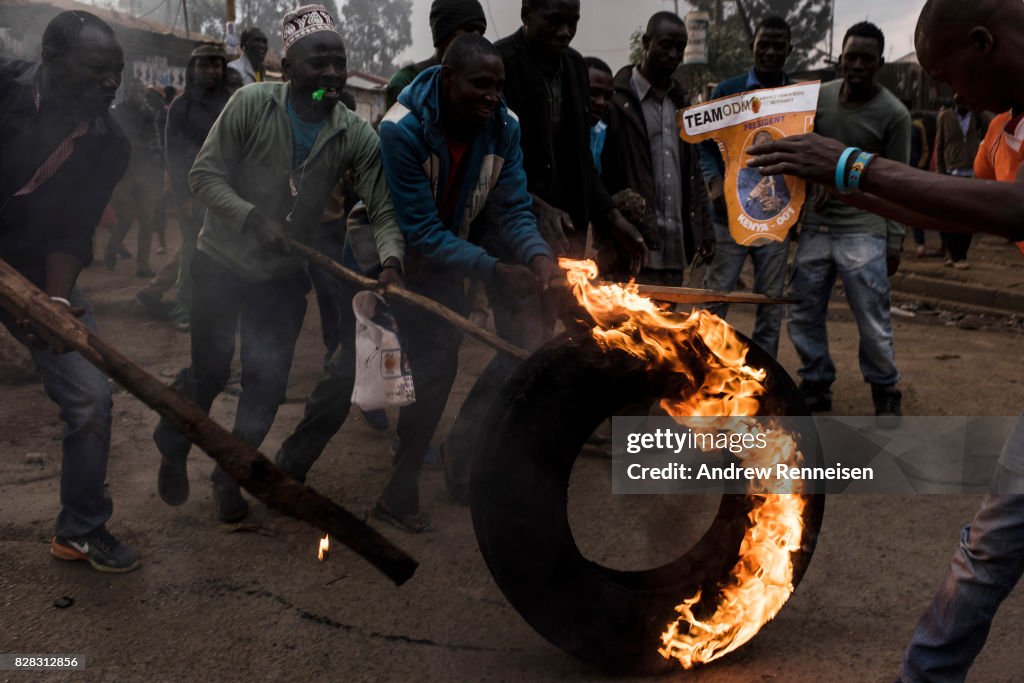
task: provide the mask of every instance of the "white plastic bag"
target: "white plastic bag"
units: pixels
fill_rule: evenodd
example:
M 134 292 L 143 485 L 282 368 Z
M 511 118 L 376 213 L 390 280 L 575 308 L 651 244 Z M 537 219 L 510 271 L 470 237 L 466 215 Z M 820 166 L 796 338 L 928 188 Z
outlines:
M 352 403 L 367 411 L 406 406 L 415 402 L 414 384 L 408 362 L 402 351 L 397 332 L 397 326 L 382 296 L 370 291 L 362 291 L 354 296 L 352 304 L 356 320 L 355 345 L 356 364 Z

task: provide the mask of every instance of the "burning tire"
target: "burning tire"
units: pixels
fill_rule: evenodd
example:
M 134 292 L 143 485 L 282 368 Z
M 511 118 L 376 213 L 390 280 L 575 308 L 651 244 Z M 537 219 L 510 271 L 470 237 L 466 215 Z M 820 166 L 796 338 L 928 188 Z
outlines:
M 615 571 L 586 559 L 578 549 L 569 526 L 566 496 L 573 465 L 586 439 L 600 423 L 629 405 L 656 400 L 680 389 L 678 374 L 652 372 L 645 361 L 623 351 L 602 349 L 590 334 L 566 336 L 541 350 L 521 366 L 490 415 L 472 475 L 472 515 L 479 546 L 491 573 L 509 602 L 535 630 L 557 647 L 615 672 L 654 673 L 677 669 L 679 665 L 658 653 L 664 631 L 680 616 L 675 606 L 694 594 L 716 595 L 737 562 L 751 512 L 761 502 L 756 496 L 724 495 L 711 527 L 695 545 L 671 563 L 646 571 Z M 773 358 L 751 344 L 748 365 L 767 370 L 761 415 L 807 415 L 806 408 L 792 380 Z M 792 585 L 799 583 L 812 556 L 824 511 L 824 496 L 795 496 L 803 501 L 803 530 L 798 550 L 792 553 Z M 817 434 L 804 435 L 797 442 L 811 466 L 821 457 Z

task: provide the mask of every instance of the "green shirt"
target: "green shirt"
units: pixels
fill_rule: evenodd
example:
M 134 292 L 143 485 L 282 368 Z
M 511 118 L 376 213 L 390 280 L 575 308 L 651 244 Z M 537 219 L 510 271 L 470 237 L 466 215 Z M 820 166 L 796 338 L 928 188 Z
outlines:
M 401 69 L 393 75 L 386 88 L 386 107 L 389 109 L 394 106 L 397 102 L 398 97 L 404 88 L 414 81 L 417 75 L 422 72 L 415 62 Z
M 911 118 L 909 112 L 893 94 L 883 87 L 871 101 L 852 108 L 840 104 L 839 97 L 842 80 L 836 80 L 823 85 L 820 90 L 815 127 L 816 132 L 824 136 L 901 163 L 909 163 L 911 140 Z M 903 225 L 850 206 L 833 197 L 821 210 L 810 206 L 804 216 L 804 224 L 807 229 L 824 228 L 833 233 L 886 235 L 890 250 L 898 250 L 907 231 Z
M 380 141 L 370 125 L 343 106 L 335 106 L 317 136 L 305 162 L 293 171 L 292 125 L 287 111 L 288 83 L 256 83 L 236 91 L 211 130 L 189 174 L 189 188 L 208 209 L 198 241 L 198 249 L 248 281 L 257 282 L 281 278 L 305 267 L 298 257 L 280 255 L 260 247 L 252 233 L 242 229 L 249 214 L 255 207 L 285 225 L 290 235 L 299 242 L 313 244 L 327 200 L 348 169 L 353 173 L 355 193 L 367 203 L 381 262 L 393 256 L 401 262 L 404 256 L 404 239 L 398 226 L 379 154 Z

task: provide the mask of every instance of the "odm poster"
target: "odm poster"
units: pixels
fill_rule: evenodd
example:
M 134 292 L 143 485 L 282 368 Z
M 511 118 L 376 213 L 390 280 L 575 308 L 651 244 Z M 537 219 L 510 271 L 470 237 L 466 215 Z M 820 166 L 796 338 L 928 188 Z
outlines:
M 757 169 L 747 168 L 746 149 L 756 144 L 813 131 L 820 81 L 778 88 L 758 90 L 715 100 L 680 111 L 682 139 L 692 144 L 712 138 L 717 142 L 725 162 L 724 188 L 729 217 L 730 234 L 737 243 L 744 246 L 752 246 L 769 241 L 782 241 L 798 220 L 806 197 L 806 182 L 787 176 L 762 177 Z

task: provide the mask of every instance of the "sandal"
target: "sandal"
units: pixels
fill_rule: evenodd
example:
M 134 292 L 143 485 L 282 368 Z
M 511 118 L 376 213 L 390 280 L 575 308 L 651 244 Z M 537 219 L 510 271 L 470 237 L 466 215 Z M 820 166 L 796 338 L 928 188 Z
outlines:
M 388 508 L 378 501 L 372 510 L 372 515 L 377 519 L 388 523 L 400 529 L 409 533 L 417 534 L 425 532 L 431 529 L 432 522 L 429 516 L 424 513 L 419 513 L 404 515 L 397 515 L 391 512 Z

